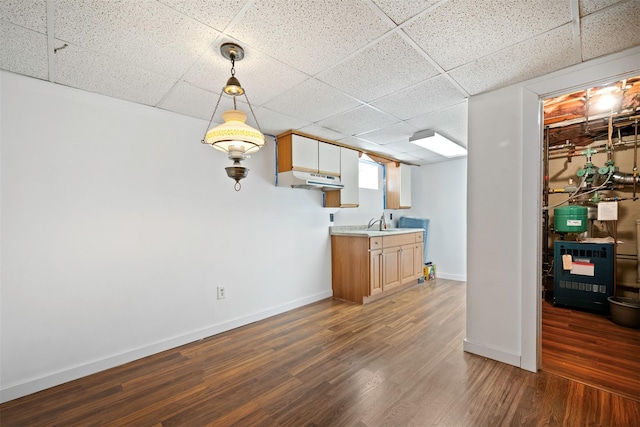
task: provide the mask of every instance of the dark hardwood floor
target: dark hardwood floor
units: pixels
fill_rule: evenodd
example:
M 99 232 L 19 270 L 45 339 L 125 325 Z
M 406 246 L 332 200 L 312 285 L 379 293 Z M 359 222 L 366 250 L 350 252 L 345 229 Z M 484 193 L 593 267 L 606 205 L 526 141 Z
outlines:
M 640 403 L 547 372 L 533 373 L 461 351 L 465 327 L 465 283 L 437 279 L 364 306 L 329 299 L 256 323 L 3 404 L 0 408 L 0 422 L 2 426 L 307 426 L 536 426 L 541 425 L 592 426 L 634 426 L 640 419 Z
M 556 307 L 547 299 L 542 306 L 542 370 L 603 389 L 640 402 L 640 329 L 633 329 L 616 325 L 606 316 L 568 308 Z

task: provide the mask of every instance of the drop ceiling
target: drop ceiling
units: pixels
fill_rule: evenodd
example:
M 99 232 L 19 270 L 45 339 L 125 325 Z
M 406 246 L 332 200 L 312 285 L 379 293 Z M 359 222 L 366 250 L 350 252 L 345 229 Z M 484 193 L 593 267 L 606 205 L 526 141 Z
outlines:
M 237 42 L 245 48 L 245 58 L 236 64 L 237 75 L 245 88 L 263 132 L 276 135 L 290 128 L 422 165 L 446 159 L 407 141 L 417 130 L 432 129 L 467 147 L 467 97 L 540 76 L 587 60 L 640 45 L 640 0 L 483 0 L 287 0 L 1 0 L 0 5 L 0 69 L 96 93 L 208 120 L 231 68 L 218 51 L 223 42 Z

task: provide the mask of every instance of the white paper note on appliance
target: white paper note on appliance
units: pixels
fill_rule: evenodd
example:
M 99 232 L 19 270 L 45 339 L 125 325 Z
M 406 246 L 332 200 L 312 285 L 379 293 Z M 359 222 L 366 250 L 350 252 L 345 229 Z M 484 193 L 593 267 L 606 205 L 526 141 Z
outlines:
M 574 260 L 572 263 L 571 274 L 587 276 L 594 276 L 594 264 L 589 262 L 583 261 Z
M 615 200 L 611 202 L 602 202 L 598 203 L 597 214 L 597 219 L 603 221 L 614 220 L 618 220 L 618 204 Z

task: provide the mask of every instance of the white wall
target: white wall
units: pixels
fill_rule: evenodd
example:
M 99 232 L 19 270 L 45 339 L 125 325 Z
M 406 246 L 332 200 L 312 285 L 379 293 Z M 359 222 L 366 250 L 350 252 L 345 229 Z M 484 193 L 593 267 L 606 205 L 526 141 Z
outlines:
M 467 159 L 463 158 L 445 162 L 425 165 L 412 168 L 412 209 L 406 212 L 398 212 L 403 216 L 426 218 L 430 219 L 427 241 L 427 258 L 437 266 L 437 277 L 447 279 L 465 281 L 467 274 L 466 268 L 467 262 L 466 197 L 467 191 Z
M 207 122 L 1 71 L 1 307 L 1 356 L 0 377 L 4 401 L 331 296 L 329 216 L 321 206 L 321 192 L 274 187 L 274 146 L 273 142 L 245 163 L 251 170 L 239 193 L 223 169 L 232 163 L 222 154 L 200 143 Z M 216 285 L 227 285 L 227 299 L 216 300 Z
M 0 218 L 0 401 L 6 401 L 331 296 L 330 241 L 328 231 L 330 209 L 321 208 L 321 192 L 274 187 L 275 145 L 271 143 L 244 163 L 251 169 L 238 194 L 223 169 L 232 163 L 222 154 L 200 143 L 207 122 L 2 71 L 0 75 L 0 153 L 1 157 Z M 442 213 L 434 199 L 421 200 L 423 181 L 433 193 L 436 175 L 448 173 L 443 166 L 413 168 L 414 210 L 384 211 L 395 215 L 431 216 L 432 224 L 451 219 Z M 361 190 L 360 208 L 336 210 L 336 225 L 360 224 L 383 212 L 382 187 L 379 191 Z M 465 195 L 453 196 L 463 182 L 463 164 L 448 163 L 459 169 L 436 194 L 457 207 Z M 430 237 L 429 244 L 455 254 L 451 274 L 463 276 L 465 270 L 455 271 L 465 249 Z M 216 285 L 227 286 L 227 299 L 216 300 Z M 437 260 L 447 272 L 445 257 Z
M 617 54 L 583 63 L 534 80 L 469 98 L 468 148 L 468 270 L 467 293 L 467 327 L 464 350 L 535 371 L 539 364 L 540 275 L 541 173 L 541 130 L 540 99 L 640 74 L 640 48 L 634 48 Z

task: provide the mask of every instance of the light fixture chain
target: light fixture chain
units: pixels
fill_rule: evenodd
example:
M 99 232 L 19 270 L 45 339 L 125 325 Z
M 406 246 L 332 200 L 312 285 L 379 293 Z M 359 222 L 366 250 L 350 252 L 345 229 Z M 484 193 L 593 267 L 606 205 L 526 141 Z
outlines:
M 246 92 L 246 90 L 244 94 L 244 95 L 252 115 L 257 127 L 261 134 L 262 133 L 263 133 L 258 121 L 256 117 L 251 104 L 248 99 Z M 266 144 L 266 138 L 265 140 L 265 146 Z
M 235 76 L 235 55 L 231 55 L 231 65 L 232 63 L 231 72 L 231 76 Z
M 213 112 L 211 116 L 210 120 L 206 129 L 203 137 L 201 141 L 202 143 L 206 143 L 205 139 L 208 131 L 211 127 L 212 122 L 222 97 L 223 92 L 222 90 L 217 101 Z

